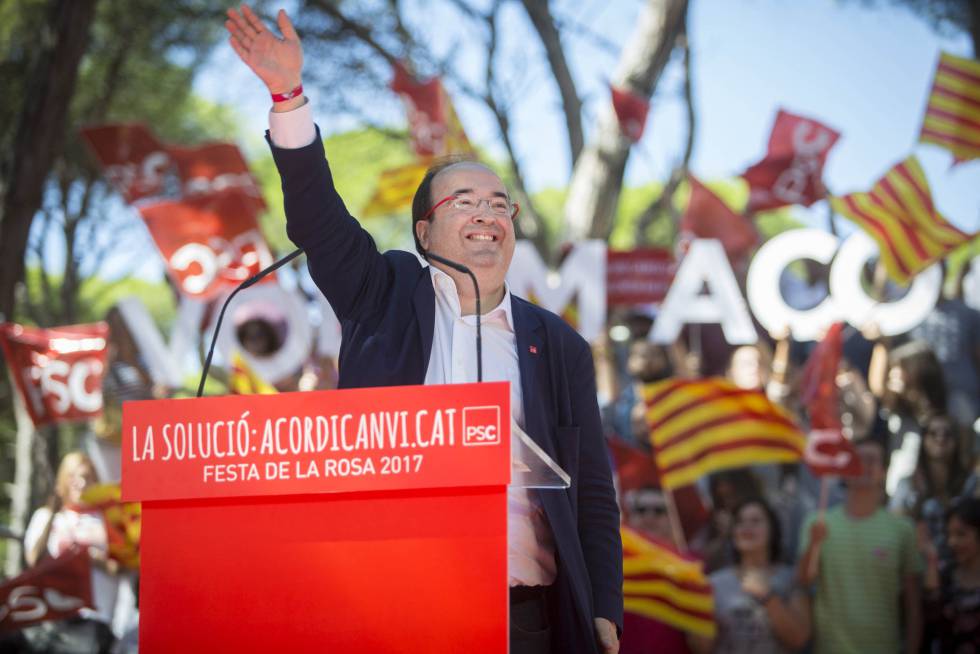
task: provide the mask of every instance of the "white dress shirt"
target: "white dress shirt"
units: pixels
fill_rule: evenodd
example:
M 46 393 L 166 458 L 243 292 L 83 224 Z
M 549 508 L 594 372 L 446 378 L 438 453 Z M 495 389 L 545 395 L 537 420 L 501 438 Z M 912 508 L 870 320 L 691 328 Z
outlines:
M 435 297 L 435 315 L 432 347 L 424 384 L 470 383 L 477 380 L 476 351 L 475 347 L 476 319 L 474 315 L 462 316 L 458 293 L 453 278 L 440 270 L 430 267 Z M 557 577 L 554 539 L 535 493 L 523 488 L 510 487 L 508 491 L 508 573 L 510 586 L 551 585 Z M 481 324 L 483 348 L 483 381 L 510 381 L 511 417 L 524 429 L 523 395 L 511 308 L 511 294 L 505 286 L 505 295 L 500 304 L 484 315 Z M 270 112 L 270 138 L 278 148 L 300 148 L 311 144 L 316 137 L 310 102 L 288 112 Z

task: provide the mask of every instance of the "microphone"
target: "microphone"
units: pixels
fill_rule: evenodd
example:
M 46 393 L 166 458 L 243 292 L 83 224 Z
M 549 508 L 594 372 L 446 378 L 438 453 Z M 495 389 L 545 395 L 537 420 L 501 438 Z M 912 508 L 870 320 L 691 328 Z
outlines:
M 227 297 L 222 306 L 203 368 L 196 397 L 202 397 L 205 382 L 211 363 L 218 336 L 226 309 L 230 302 L 238 292 L 248 288 L 291 261 L 303 253 L 303 249 L 299 248 L 292 252 L 241 283 Z
M 477 381 L 482 383 L 482 347 L 481 324 L 481 305 L 479 288 L 476 276 L 469 268 L 462 264 L 444 258 L 429 251 L 425 251 L 425 257 L 436 261 L 452 268 L 469 276 L 473 284 L 476 297 L 476 341 L 477 363 Z

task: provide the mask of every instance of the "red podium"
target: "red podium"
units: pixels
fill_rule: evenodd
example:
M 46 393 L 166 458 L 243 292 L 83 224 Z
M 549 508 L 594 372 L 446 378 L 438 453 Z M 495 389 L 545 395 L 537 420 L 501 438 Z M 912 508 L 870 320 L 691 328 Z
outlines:
M 511 477 L 509 387 L 505 382 L 461 385 L 385 388 L 126 403 L 123 411 L 123 497 L 143 502 L 141 546 L 140 651 L 146 654 L 184 652 L 507 652 L 506 487 Z

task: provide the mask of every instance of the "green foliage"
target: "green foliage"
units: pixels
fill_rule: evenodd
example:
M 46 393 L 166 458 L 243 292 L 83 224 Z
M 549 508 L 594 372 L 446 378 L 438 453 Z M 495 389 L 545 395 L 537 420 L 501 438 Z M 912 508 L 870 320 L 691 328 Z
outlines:
M 110 308 L 125 297 L 135 296 L 143 303 L 159 328 L 168 329 L 175 316 L 177 305 L 172 289 L 166 282 L 153 282 L 131 277 L 107 281 L 94 276 L 83 280 L 79 290 L 79 311 L 78 322 L 83 323 L 102 320 Z M 36 267 L 31 267 L 26 270 L 25 280 L 29 294 L 42 295 L 40 270 Z M 53 298 L 56 304 L 61 295 L 61 277 L 49 275 Z M 37 324 L 29 315 L 19 315 L 14 318 L 22 324 Z M 55 304 L 56 312 L 59 307 Z
M 383 171 L 412 162 L 414 156 L 406 140 L 375 129 L 363 129 L 332 135 L 323 140 L 335 184 L 348 209 L 353 215 L 358 216 L 371 198 Z M 284 253 L 294 248 L 286 236 L 283 202 L 279 176 L 271 156 L 267 154 L 249 163 L 260 184 L 270 210 L 260 219 L 263 231 L 272 248 L 277 252 Z M 363 220 L 364 226 L 373 236 L 382 250 L 403 246 L 410 237 L 409 209 L 400 215 Z

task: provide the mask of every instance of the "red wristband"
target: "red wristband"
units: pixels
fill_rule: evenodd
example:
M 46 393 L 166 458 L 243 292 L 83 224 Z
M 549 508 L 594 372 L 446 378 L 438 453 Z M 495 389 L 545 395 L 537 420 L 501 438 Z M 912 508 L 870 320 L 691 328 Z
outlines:
M 274 103 L 288 101 L 303 94 L 303 87 L 301 83 L 288 92 L 280 94 L 270 94 Z

